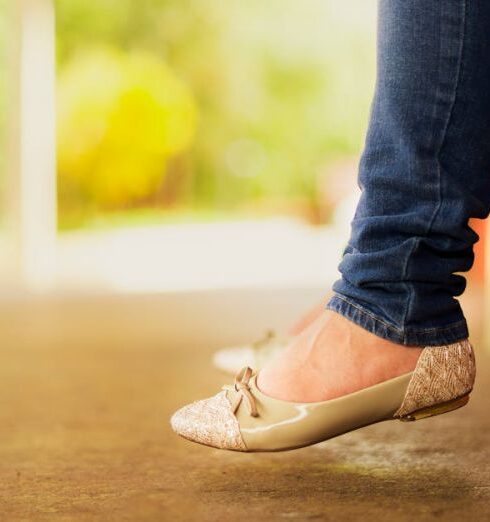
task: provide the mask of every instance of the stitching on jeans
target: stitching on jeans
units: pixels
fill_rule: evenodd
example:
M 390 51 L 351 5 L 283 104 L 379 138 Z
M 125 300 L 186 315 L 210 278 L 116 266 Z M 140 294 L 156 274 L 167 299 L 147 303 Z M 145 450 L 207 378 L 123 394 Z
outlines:
M 342 301 L 356 309 L 362 313 L 368 316 L 375 321 L 383 325 L 387 328 L 401 335 L 403 334 L 403 330 L 400 330 L 396 327 L 387 323 L 374 315 L 369 311 L 357 304 L 338 294 L 336 294 L 333 298 L 337 298 Z
M 411 330 L 407 331 L 399 330 L 395 327 L 385 322 L 381 319 L 373 315 L 370 311 L 355 303 L 341 295 L 335 294 L 332 298 L 332 300 L 337 298 L 347 304 L 358 310 L 360 312 L 369 317 L 375 321 L 384 325 L 389 329 L 401 334 L 402 336 L 406 333 L 411 335 L 411 336 L 425 333 L 436 332 L 442 332 L 447 331 L 454 330 L 461 326 L 466 326 L 466 321 L 464 320 L 456 322 L 449 326 L 445 327 L 433 327 L 424 329 L 416 330 Z
M 408 281 L 404 280 L 407 278 L 409 262 L 417 248 L 420 243 L 420 238 L 417 238 L 415 241 L 406 258 L 403 270 L 402 279 L 404 285 L 407 290 L 408 294 L 408 298 L 403 318 L 401 323 L 405 326 L 408 315 L 413 299 L 414 294 L 413 290 L 413 286 L 409 285 Z M 406 342 L 406 329 L 403 335 L 403 341 Z
M 436 157 L 438 170 L 439 192 L 439 202 L 428 224 L 427 230 L 425 235 L 427 236 L 430 232 L 441 208 L 442 204 L 442 191 L 440 154 L 447 138 L 447 133 L 453 114 L 461 78 L 462 65 L 464 46 L 464 42 L 466 34 L 466 17 L 467 5 L 466 0 L 463 0 L 463 7 L 461 33 L 460 43 L 458 53 L 457 72 L 452 99 L 443 131 L 442 138 L 436 153 Z
M 467 321 L 463 320 L 452 324 L 452 325 L 445 327 L 435 327 L 417 330 L 409 330 L 410 335 L 415 335 L 424 333 L 437 332 L 441 332 L 453 330 L 460 327 L 461 326 L 465 326 Z
M 460 32 L 460 38 L 457 61 L 457 68 L 456 75 L 451 102 L 442 134 L 441 140 L 435 156 L 437 166 L 438 186 L 438 201 L 433 213 L 429 221 L 424 237 L 428 237 L 432 229 L 434 223 L 442 207 L 443 197 L 443 192 L 440 155 L 447 137 L 447 133 L 453 114 L 461 78 L 464 44 L 466 34 L 467 2 L 463 0 L 462 18 Z M 409 263 L 416 249 L 420 243 L 421 239 L 419 236 L 416 240 L 406 259 L 403 272 L 402 278 L 407 277 Z M 404 282 L 409 291 L 409 297 L 402 322 L 405 325 L 413 298 L 413 288 L 409 286 L 408 282 Z M 405 329 L 404 340 L 405 343 L 407 333 Z M 432 331 L 437 329 L 421 330 L 422 331 Z

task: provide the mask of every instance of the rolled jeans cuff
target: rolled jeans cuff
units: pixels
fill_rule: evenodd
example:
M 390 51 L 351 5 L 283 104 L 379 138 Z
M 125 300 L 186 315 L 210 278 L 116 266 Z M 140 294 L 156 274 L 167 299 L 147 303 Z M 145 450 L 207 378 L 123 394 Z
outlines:
M 388 323 L 361 304 L 352 299 L 336 293 L 327 303 L 326 308 L 336 312 L 368 331 L 380 337 L 391 341 L 400 344 L 419 347 L 426 346 L 438 346 L 447 345 L 468 338 L 468 330 L 465 318 L 457 322 L 439 327 L 424 329 L 416 329 L 408 328 L 400 329 L 393 325 Z

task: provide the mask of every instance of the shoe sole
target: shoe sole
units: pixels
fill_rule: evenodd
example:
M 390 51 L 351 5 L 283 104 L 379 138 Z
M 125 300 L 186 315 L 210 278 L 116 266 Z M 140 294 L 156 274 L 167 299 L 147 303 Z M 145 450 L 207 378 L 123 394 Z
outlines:
M 443 403 L 441 403 L 418 410 L 404 416 L 399 417 L 399 420 L 403 422 L 410 422 L 450 412 L 465 406 L 468 402 L 471 394 L 467 394 Z
M 470 396 L 469 392 L 468 394 L 449 401 L 421 409 L 399 418 L 383 419 L 386 420 L 399 420 L 403 422 L 411 422 L 451 412 L 464 406 L 468 403 Z M 247 450 L 248 451 L 232 450 L 242 453 L 272 453 L 295 450 L 310 446 L 330 440 L 329 438 L 312 444 L 308 443 L 279 449 Z M 339 436 L 346 434 L 383 421 L 377 421 L 379 422 L 370 423 L 363 426 L 359 426 L 338 435 Z M 201 445 L 215 449 L 220 449 L 198 441 L 195 441 L 184 436 L 180 435 L 183 438 L 192 442 L 196 442 Z

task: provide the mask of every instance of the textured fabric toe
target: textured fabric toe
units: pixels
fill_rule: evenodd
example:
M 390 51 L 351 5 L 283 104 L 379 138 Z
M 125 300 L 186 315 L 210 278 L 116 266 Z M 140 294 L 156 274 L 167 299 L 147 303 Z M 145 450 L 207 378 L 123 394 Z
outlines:
M 232 411 L 230 403 L 226 395 L 226 391 L 222 391 L 213 397 L 195 402 L 180 409 L 173 415 L 170 422 L 173 430 L 181 436 L 195 442 L 222 449 L 241 451 L 247 450 L 240 433 L 238 421 Z

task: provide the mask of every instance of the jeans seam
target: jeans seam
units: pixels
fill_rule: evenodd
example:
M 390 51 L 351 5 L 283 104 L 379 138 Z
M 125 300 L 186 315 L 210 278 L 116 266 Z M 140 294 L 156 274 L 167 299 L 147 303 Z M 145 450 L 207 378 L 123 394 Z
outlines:
M 464 47 L 464 42 L 466 34 L 466 23 L 467 1 L 463 0 L 462 18 L 460 32 L 460 38 L 457 61 L 457 71 L 452 94 L 452 98 L 439 145 L 435 156 L 437 168 L 438 188 L 438 200 L 436 206 L 427 226 L 424 237 L 428 237 L 432 229 L 434 223 L 442 207 L 443 195 L 441 160 L 440 156 L 447 137 L 447 133 L 452 117 L 457 98 L 458 88 L 460 84 L 461 76 Z M 401 324 L 405 325 L 413 299 L 413 289 L 407 281 L 403 281 L 408 291 L 408 298 Z M 409 264 L 412 257 L 421 240 L 421 237 L 417 238 L 406 259 L 403 269 L 402 280 L 407 278 Z
M 339 294 L 334 294 L 333 299 L 337 298 L 340 300 L 356 309 L 363 314 L 369 317 L 375 321 L 381 324 L 387 328 L 405 337 L 406 335 L 406 329 L 400 330 L 395 326 L 391 325 L 383 320 L 376 316 L 371 312 L 360 305 L 343 296 Z M 435 332 L 442 332 L 452 330 L 466 324 L 466 320 L 462 320 L 451 324 L 450 326 L 440 327 L 434 327 L 422 329 L 411 330 L 411 334 L 417 334 Z
M 387 328 L 399 334 L 403 334 L 403 330 L 399 330 L 397 327 L 390 324 L 377 317 L 371 312 L 367 310 L 363 307 L 339 294 L 337 294 L 333 297 L 336 297 L 344 302 L 349 305 L 355 308 L 375 321 L 378 322 Z
M 402 277 L 402 281 L 404 281 L 404 285 L 407 289 L 408 293 L 408 298 L 405 309 L 403 317 L 402 322 L 403 327 L 405 327 L 406 322 L 410 309 L 413 299 L 414 291 L 413 293 L 413 288 L 406 280 L 408 272 L 408 266 L 411 258 L 414 253 L 420 242 L 420 238 L 417 238 L 414 243 L 408 254 L 404 265 Z M 405 341 L 405 333 L 404 336 Z
M 439 213 L 442 203 L 441 163 L 440 156 L 447 137 L 447 133 L 452 117 L 457 98 L 458 88 L 460 84 L 462 67 L 462 63 L 464 47 L 464 42 L 466 34 L 466 16 L 467 4 L 466 0 L 463 0 L 463 9 L 461 27 L 460 42 L 457 60 L 457 72 L 455 80 L 451 103 L 447 116 L 439 146 L 437 147 L 436 156 L 438 176 L 439 199 L 438 204 L 427 226 L 426 237 L 430 232 L 438 213 Z

